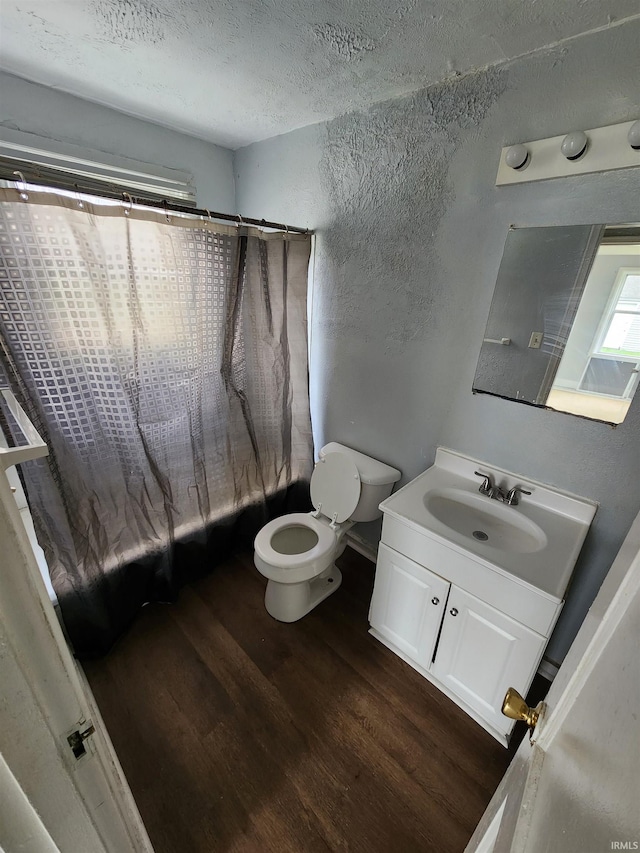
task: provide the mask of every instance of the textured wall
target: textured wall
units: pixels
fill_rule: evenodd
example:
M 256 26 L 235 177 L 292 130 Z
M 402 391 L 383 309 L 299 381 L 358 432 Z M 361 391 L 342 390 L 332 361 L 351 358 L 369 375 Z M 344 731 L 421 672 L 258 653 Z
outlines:
M 235 212 L 235 191 L 232 166 L 232 153 L 228 150 L 58 91 L 0 72 L 0 139 L 3 127 L 24 132 L 151 164 L 187 171 L 194 175 L 198 204 L 222 212 Z
M 87 0 L 24 0 L 0 3 L 3 68 L 26 79 L 36 81 L 231 148 L 235 148 L 423 88 L 453 72 L 486 67 L 639 15 L 638 0 L 605 0 L 511 2 L 504 0 L 328 0 Z
M 548 651 L 551 658 L 562 659 L 640 505 L 640 394 L 636 398 L 625 423 L 617 429 L 483 395 L 472 395 L 471 386 L 508 226 L 640 220 L 640 170 L 499 188 L 493 186 L 502 145 L 640 117 L 640 71 L 637 58 L 640 26 L 637 22 L 582 38 L 549 52 L 440 85 L 413 95 L 242 149 L 235 156 L 238 208 L 243 215 L 257 215 L 317 229 L 312 337 L 312 402 L 316 443 L 334 438 L 401 468 L 406 482 L 431 464 L 438 443 L 602 502 L 579 563 L 567 604 Z

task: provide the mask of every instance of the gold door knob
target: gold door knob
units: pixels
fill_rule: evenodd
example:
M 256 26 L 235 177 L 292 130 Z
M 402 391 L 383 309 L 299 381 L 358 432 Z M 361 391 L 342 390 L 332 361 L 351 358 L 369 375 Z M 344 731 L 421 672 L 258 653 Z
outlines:
M 541 702 L 534 708 L 529 707 L 523 698 L 515 689 L 510 687 L 507 691 L 502 706 L 502 713 L 509 718 L 525 722 L 530 730 L 534 730 L 544 706 Z

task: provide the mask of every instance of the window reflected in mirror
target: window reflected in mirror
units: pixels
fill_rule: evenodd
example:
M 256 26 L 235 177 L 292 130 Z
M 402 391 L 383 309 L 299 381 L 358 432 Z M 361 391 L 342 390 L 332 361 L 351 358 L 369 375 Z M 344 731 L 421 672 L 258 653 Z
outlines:
M 640 242 L 625 244 L 600 244 L 588 277 L 575 319 L 547 401 L 548 407 L 617 424 L 623 422 L 638 384 L 640 363 Z
M 617 425 L 624 420 L 640 380 L 640 225 L 621 225 L 617 226 L 566 226 L 514 229 L 509 231 L 473 386 L 474 390 Z

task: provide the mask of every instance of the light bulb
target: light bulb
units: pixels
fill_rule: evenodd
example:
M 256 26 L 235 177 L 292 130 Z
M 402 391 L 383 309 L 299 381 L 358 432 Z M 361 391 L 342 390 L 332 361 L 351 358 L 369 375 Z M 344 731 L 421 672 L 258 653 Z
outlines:
M 633 123 L 629 129 L 627 137 L 630 146 L 635 150 L 640 150 L 640 120 L 638 120 Z
M 587 135 L 582 131 L 575 131 L 566 135 L 562 142 L 561 147 L 562 154 L 569 160 L 574 161 L 578 159 L 585 153 L 589 141 Z
M 505 162 L 507 166 L 516 170 L 522 170 L 530 163 L 530 155 L 528 150 L 524 144 L 517 144 L 510 147 L 505 154 Z

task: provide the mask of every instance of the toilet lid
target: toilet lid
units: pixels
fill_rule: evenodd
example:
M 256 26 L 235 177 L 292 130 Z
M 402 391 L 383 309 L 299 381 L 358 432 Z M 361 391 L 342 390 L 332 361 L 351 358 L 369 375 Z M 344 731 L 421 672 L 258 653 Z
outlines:
M 310 492 L 314 507 L 330 520 L 335 516 L 338 524 L 349 518 L 356 508 L 360 498 L 361 485 L 360 476 L 355 462 L 348 456 L 339 452 L 330 452 L 317 462 L 311 478 Z

